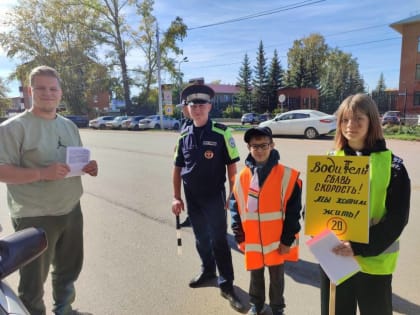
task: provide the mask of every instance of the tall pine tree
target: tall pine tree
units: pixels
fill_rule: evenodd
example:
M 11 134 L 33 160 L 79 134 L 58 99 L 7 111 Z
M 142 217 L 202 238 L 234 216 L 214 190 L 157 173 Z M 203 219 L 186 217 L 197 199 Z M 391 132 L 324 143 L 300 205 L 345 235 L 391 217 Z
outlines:
M 237 84 L 239 87 L 239 92 L 236 99 L 236 104 L 240 107 L 243 112 L 250 110 L 252 105 L 252 84 L 251 86 L 252 78 L 252 71 L 248 55 L 246 53 L 237 79 Z
M 372 97 L 375 101 L 378 106 L 378 109 L 382 112 L 387 110 L 390 106 L 389 107 L 390 102 L 389 95 L 385 92 L 386 88 L 385 79 L 383 73 L 381 73 L 376 87 L 372 92 Z
M 280 63 L 278 56 L 277 50 L 274 50 L 273 58 L 272 58 L 269 70 L 268 77 L 268 92 L 269 98 L 268 111 L 272 112 L 277 106 L 278 102 L 278 90 L 282 85 L 283 70 Z
M 254 72 L 255 74 L 253 80 L 253 94 L 255 102 L 255 106 L 253 106 L 252 110 L 260 113 L 266 111 L 268 108 L 269 99 L 268 98 L 268 79 L 267 72 L 266 59 L 263 44 L 261 40 L 260 42 L 256 60 L 257 62 L 254 68 Z

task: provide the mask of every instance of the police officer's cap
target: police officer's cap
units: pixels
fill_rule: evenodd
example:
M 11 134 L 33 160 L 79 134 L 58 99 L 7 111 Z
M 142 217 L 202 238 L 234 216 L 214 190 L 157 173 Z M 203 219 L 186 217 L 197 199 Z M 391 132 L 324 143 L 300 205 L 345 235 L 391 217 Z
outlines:
M 247 130 L 244 135 L 244 141 L 248 144 L 252 137 L 257 136 L 266 136 L 272 139 L 272 133 L 270 128 L 266 127 L 254 127 Z
M 185 101 L 187 100 L 182 100 L 182 102 L 181 103 L 176 105 L 176 108 L 183 108 L 185 106 L 189 104 Z
M 187 104 L 196 101 L 204 101 L 210 103 L 211 99 L 212 99 L 215 93 L 213 89 L 210 87 L 206 85 L 202 84 L 192 84 L 188 86 L 182 91 L 181 97 L 185 100 Z

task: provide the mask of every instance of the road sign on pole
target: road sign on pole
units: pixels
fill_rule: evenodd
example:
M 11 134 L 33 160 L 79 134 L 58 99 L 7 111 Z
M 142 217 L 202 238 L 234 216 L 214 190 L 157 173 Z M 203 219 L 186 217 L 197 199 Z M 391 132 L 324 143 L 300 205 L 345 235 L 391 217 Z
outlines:
M 278 98 L 278 99 L 281 104 L 281 112 L 283 112 L 283 106 L 285 99 L 286 101 L 286 96 L 284 94 L 280 94 Z

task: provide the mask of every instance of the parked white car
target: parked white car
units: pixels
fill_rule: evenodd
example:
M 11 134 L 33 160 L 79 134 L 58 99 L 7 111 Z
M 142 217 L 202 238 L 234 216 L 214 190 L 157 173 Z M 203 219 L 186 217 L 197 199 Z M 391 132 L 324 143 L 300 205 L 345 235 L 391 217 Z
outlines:
M 151 115 L 139 121 L 139 129 L 161 129 L 161 124 L 160 115 Z M 167 116 L 163 116 L 163 125 L 164 129 L 171 129 L 178 130 L 180 127 L 180 122 L 176 119 Z
M 335 116 L 315 110 L 305 109 L 300 110 L 294 110 L 279 114 L 273 119 L 260 123 L 259 126 L 267 127 L 271 129 L 273 135 L 285 135 L 304 136 L 309 139 L 313 139 L 323 135 L 325 135 L 336 130 L 337 120 Z
M 89 121 L 89 126 L 90 128 L 99 129 L 105 129 L 106 127 L 106 123 L 112 121 L 114 118 L 114 116 L 101 116 Z
M 122 122 L 127 119 L 128 119 L 128 116 L 118 116 L 113 119 L 113 120 L 106 122 L 106 128 L 109 129 L 121 129 L 122 127 Z

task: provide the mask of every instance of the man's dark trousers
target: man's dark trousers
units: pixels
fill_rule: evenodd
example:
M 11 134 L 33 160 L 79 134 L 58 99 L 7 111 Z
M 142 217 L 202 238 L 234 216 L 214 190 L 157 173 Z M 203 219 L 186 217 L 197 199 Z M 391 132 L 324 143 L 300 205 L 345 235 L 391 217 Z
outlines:
M 231 251 L 227 241 L 227 210 L 225 209 L 226 197 L 225 190 L 215 194 L 204 196 L 195 196 L 186 190 L 185 193 L 187 204 L 188 213 L 196 240 L 196 247 L 202 262 L 202 271 L 208 273 L 215 273 L 216 269 L 216 265 L 219 272 L 219 277 L 218 281 L 219 287 L 223 290 L 231 290 L 233 286 L 234 275 L 233 271 Z
M 42 255 L 27 265 L 20 269 L 19 296 L 29 311 L 31 315 L 46 315 L 45 305 L 43 301 L 44 288 L 44 284 L 48 276 L 50 264 L 54 266 L 51 274 L 54 304 L 53 310 L 54 314 L 61 315 L 66 315 L 72 313 L 71 305 L 75 298 L 75 290 L 74 283 L 77 279 L 82 269 L 83 257 L 83 219 L 80 204 L 78 203 L 71 212 L 65 215 L 36 217 L 14 218 L 11 220 L 16 231 L 24 229 L 32 226 L 44 229 L 46 233 L 48 242 L 48 248 Z

